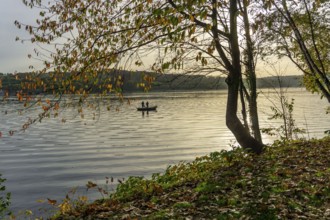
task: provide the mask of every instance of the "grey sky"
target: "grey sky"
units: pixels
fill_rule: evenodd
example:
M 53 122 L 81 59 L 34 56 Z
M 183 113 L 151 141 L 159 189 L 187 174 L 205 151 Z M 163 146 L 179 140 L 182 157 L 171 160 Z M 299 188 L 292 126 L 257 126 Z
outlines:
M 15 27 L 14 23 L 15 19 L 25 23 L 33 24 L 35 20 L 36 15 L 38 12 L 30 9 L 23 4 L 21 0 L 0 0 L 1 2 L 0 13 L 1 17 L 0 22 L 0 73 L 12 73 L 16 71 L 20 72 L 27 71 L 30 64 L 36 64 L 36 62 L 27 58 L 28 54 L 33 52 L 33 45 L 27 42 L 23 44 L 19 41 L 15 41 L 16 36 L 23 38 L 27 38 L 28 36 L 25 30 L 20 30 Z

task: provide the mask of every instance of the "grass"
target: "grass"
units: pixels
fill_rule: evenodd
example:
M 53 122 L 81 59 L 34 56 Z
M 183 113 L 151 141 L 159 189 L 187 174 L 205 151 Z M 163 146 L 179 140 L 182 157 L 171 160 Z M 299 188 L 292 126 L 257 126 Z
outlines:
M 249 155 L 240 149 L 212 153 L 208 156 L 200 157 L 189 163 L 181 163 L 170 167 L 162 174 L 154 174 L 151 179 L 145 179 L 141 177 L 131 177 L 123 183 L 119 184 L 115 192 L 106 198 L 89 203 L 78 201 L 70 201 L 61 206 L 59 213 L 52 219 L 187 219 L 304 219 L 330 219 L 330 137 L 319 140 L 303 141 L 295 141 L 283 143 L 278 142 L 267 148 L 262 155 Z

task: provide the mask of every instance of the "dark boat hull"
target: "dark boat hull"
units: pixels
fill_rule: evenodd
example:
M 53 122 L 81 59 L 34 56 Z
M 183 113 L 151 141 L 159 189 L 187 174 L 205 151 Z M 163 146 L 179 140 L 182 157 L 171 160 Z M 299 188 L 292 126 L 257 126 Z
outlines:
M 137 111 L 156 111 L 157 107 L 158 106 L 152 106 L 150 107 L 139 107 L 138 106 Z

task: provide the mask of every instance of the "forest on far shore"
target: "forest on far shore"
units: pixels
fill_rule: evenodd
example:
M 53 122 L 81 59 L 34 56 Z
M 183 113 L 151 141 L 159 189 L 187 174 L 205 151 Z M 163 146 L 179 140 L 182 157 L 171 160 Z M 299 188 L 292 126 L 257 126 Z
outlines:
M 151 91 L 162 91 L 185 90 L 219 90 L 228 88 L 225 81 L 226 77 L 221 76 L 181 74 L 160 74 L 148 72 L 137 71 L 133 72 L 133 71 L 116 70 L 114 71 L 103 75 L 114 78 L 120 76 L 123 82 L 121 88 L 121 92 L 136 92 L 143 91 L 143 88 L 139 85 L 144 82 L 144 76 L 148 75 L 154 77 L 151 87 Z M 287 76 L 272 76 L 260 78 L 257 79 L 257 88 L 276 88 L 280 86 L 279 80 L 282 87 L 301 87 L 302 85 L 303 76 L 299 75 L 291 75 Z M 0 79 L 2 83 L 2 87 L 0 89 L 0 94 L 7 90 L 10 95 L 15 95 L 17 91 L 21 91 L 21 82 L 25 75 L 30 73 L 6 74 L 0 73 Z M 79 87 L 80 82 L 77 82 L 77 86 Z M 19 74 L 19 78 L 15 76 Z M 42 91 L 37 92 L 42 94 Z

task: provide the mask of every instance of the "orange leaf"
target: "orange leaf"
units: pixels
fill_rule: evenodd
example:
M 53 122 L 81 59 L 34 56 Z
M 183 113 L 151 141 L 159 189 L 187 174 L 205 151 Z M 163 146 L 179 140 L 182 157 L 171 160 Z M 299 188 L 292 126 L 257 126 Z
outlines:
M 49 204 L 54 205 L 52 206 L 56 205 L 57 201 L 56 200 L 52 200 L 48 198 L 47 199 Z
M 54 108 L 54 110 L 58 110 L 59 108 L 59 104 L 57 103 L 55 103 Z
M 48 111 L 49 109 L 49 107 L 44 105 L 42 107 L 44 111 Z

